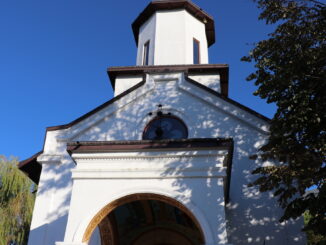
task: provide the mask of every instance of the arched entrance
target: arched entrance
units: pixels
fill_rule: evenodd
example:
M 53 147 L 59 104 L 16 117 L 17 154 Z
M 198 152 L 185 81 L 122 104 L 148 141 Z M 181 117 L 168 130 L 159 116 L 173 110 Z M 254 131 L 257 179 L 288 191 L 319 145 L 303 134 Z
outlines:
M 198 222 L 191 212 L 186 207 L 176 200 L 160 195 L 143 193 L 126 196 L 108 204 L 92 219 L 85 232 L 83 241 L 87 242 L 91 245 L 180 245 L 197 245 L 205 243 L 203 233 Z

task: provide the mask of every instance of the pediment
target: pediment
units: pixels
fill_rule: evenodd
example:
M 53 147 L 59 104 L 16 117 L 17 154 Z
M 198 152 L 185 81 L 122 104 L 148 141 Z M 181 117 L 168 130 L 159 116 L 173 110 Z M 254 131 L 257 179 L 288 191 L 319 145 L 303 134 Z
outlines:
M 156 74 L 147 74 L 144 81 L 131 88 L 98 108 L 64 127 L 64 133 L 60 135 L 59 139 L 67 142 L 72 141 L 96 141 L 119 140 L 140 140 L 144 129 L 147 123 L 159 112 L 174 115 L 178 117 L 184 121 L 190 130 L 189 138 L 201 137 L 199 133 L 195 129 L 204 126 L 197 123 L 207 124 L 206 129 L 213 131 L 214 125 L 222 127 L 235 123 L 240 124 L 263 133 L 267 133 L 268 127 L 268 123 L 264 117 L 208 88 L 197 82 L 189 78 L 182 72 L 173 72 L 175 73 Z M 48 129 L 49 131 L 63 129 L 59 127 L 53 127 Z M 213 137 L 224 137 L 224 135 L 220 135 L 214 134 Z M 208 136 L 209 132 L 203 134 Z

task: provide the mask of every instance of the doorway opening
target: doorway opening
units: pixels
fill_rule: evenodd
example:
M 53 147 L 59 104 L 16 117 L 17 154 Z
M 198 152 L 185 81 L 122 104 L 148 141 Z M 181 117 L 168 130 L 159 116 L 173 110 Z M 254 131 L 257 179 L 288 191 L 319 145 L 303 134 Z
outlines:
M 113 208 L 105 215 L 101 215 L 102 219 L 95 228 L 92 233 L 89 240 L 89 245 L 181 245 L 195 245 L 204 244 L 204 237 L 198 223 L 192 214 L 180 203 L 172 199 L 158 195 L 150 194 L 139 194 L 132 195 L 127 198 L 122 198 L 125 200 L 118 206 L 116 202 Z

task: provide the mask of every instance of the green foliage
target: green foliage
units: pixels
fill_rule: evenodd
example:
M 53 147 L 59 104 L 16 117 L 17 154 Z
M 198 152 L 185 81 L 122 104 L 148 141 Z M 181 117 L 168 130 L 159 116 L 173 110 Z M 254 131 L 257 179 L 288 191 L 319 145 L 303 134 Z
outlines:
M 0 155 L 0 228 L 0 245 L 6 245 L 11 241 L 13 241 L 20 245 L 28 244 L 27 243 L 34 202 L 34 195 L 32 192 L 33 182 L 17 168 L 17 160 L 14 159 L 8 160 Z
M 311 230 L 306 232 L 307 236 L 307 245 L 326 245 L 326 237 L 321 235 L 317 235 L 312 231 Z M 310 212 L 305 212 L 304 215 L 304 221 L 305 225 L 308 224 L 312 217 L 309 213 Z
M 251 184 L 259 187 L 261 191 L 273 191 L 284 211 L 280 221 L 299 217 L 307 210 L 311 216 L 304 229 L 314 231 L 315 234 L 326 235 L 326 187 L 325 183 L 326 177 L 325 161 L 326 155 L 326 50 L 326 9 L 325 4 L 312 0 L 255 0 L 262 11 L 258 19 L 265 20 L 267 24 L 277 24 L 275 31 L 269 35 L 269 39 L 258 42 L 248 56 L 242 58 L 242 60 L 255 63 L 255 72 L 249 75 L 247 81 L 253 80 L 258 87 L 255 94 L 271 103 L 276 103 L 278 109 L 271 122 L 269 139 L 256 156 L 263 160 L 268 159 L 278 161 L 277 165 L 258 168 L 252 172 L 259 175 L 258 179 Z M 312 194 L 304 195 L 307 188 L 314 186 L 319 190 L 316 195 Z

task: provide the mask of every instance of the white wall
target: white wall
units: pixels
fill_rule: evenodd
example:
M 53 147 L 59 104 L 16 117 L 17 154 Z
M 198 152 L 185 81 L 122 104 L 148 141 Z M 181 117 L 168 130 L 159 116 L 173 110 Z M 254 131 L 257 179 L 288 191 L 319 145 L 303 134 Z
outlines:
M 209 74 L 207 75 L 189 75 L 189 79 L 190 78 L 196 81 L 201 84 L 205 85 L 206 87 L 210 88 L 215 91 L 221 93 L 220 76 L 219 74 Z
M 143 52 L 144 44 L 148 41 L 150 41 L 149 52 L 149 65 L 153 65 L 154 63 L 154 59 L 155 43 L 156 23 L 156 14 L 154 14 L 140 27 L 138 41 L 137 58 L 136 62 L 137 66 L 141 66 L 143 62 Z
M 117 76 L 115 79 L 115 83 L 114 96 L 116 96 L 127 90 L 143 80 L 143 77 L 141 76 Z
M 208 49 L 205 28 L 205 24 L 201 22 L 190 14 L 185 10 L 171 10 L 169 11 L 158 11 L 140 28 L 137 55 L 137 65 L 142 65 L 143 45 L 150 39 L 149 65 L 163 65 L 186 64 L 193 64 L 193 37 L 200 41 L 200 58 L 201 64 L 208 64 Z
M 189 131 L 189 138 L 218 137 L 233 137 L 235 144 L 232 172 L 230 196 L 230 202 L 226 209 L 226 215 L 228 222 L 229 243 L 235 245 L 246 244 L 261 245 L 265 239 L 267 245 L 272 244 L 285 245 L 304 244 L 303 234 L 299 232 L 301 223 L 278 224 L 278 220 L 282 212 L 278 207 L 275 198 L 269 193 L 260 193 L 254 188 L 247 187 L 248 183 L 255 178 L 249 173 L 262 163 L 248 159 L 262 145 L 268 134 L 268 124 L 264 121 L 241 109 L 196 87 L 183 79 L 183 74 L 176 74 L 148 75 L 145 85 L 134 91 L 113 104 L 69 129 L 48 133 L 44 154 L 54 157 L 67 154 L 63 150 L 66 141 L 109 140 L 140 140 L 145 126 L 153 118 L 147 113 L 157 111 L 157 104 L 163 104 L 163 112 L 170 112 L 185 121 Z M 50 228 L 46 231 L 39 229 L 44 224 L 52 225 L 56 223 L 57 219 L 50 219 L 48 215 L 44 215 L 44 210 L 52 214 L 61 209 L 69 207 L 69 202 L 58 206 L 63 194 L 70 191 L 70 187 L 64 184 L 60 187 L 59 183 L 66 181 L 63 173 L 67 173 L 75 166 L 62 160 L 56 171 L 47 168 L 43 168 L 38 196 L 36 202 L 36 210 L 33 217 L 32 236 L 37 237 L 44 237 L 50 234 L 54 237 L 45 242 L 29 243 L 29 245 L 46 245 L 53 244 L 57 232 L 57 241 L 62 241 L 62 234 L 65 230 L 65 221 L 56 227 L 56 234 Z M 179 195 L 190 195 L 193 202 L 202 209 L 206 206 L 217 207 L 221 204 L 217 200 L 222 196 L 209 181 L 187 179 L 184 185 L 175 185 L 171 179 L 162 179 L 162 186 L 150 179 L 145 185 L 158 190 L 163 186 Z M 72 200 L 78 200 L 74 195 L 85 192 L 89 194 L 87 203 L 94 203 L 97 201 L 92 199 L 97 191 L 106 191 L 102 188 L 112 183 L 127 191 L 132 187 L 143 188 L 142 183 L 136 180 L 127 181 L 103 179 L 93 181 L 77 180 L 78 184 L 72 195 Z M 70 217 L 75 217 L 76 212 L 84 210 L 80 202 L 71 204 L 78 208 L 70 211 L 75 213 Z M 100 203 L 108 202 L 112 196 L 108 195 L 101 197 Z M 202 195 L 212 195 L 213 199 L 209 202 Z M 69 217 L 69 222 L 75 223 L 74 228 L 79 221 Z M 53 206 L 49 205 L 52 199 L 59 202 Z M 66 235 L 67 240 L 72 234 L 70 230 Z M 50 170 L 54 175 L 47 175 Z M 217 217 L 215 213 L 212 217 Z

